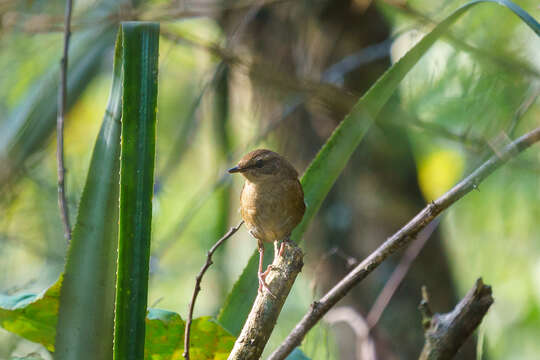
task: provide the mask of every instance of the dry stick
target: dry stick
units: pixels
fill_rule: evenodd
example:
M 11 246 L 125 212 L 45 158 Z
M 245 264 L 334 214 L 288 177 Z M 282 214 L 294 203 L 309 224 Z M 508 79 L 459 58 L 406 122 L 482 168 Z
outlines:
M 58 187 L 58 199 L 59 207 L 64 229 L 64 235 L 68 243 L 71 239 L 71 230 L 68 210 L 65 192 L 65 173 L 64 162 L 63 139 L 65 113 L 67 94 L 67 78 L 68 56 L 69 41 L 71 33 L 70 33 L 72 5 L 72 0 L 66 0 L 65 16 L 64 39 L 63 55 L 60 66 L 60 84 L 58 98 L 57 133 L 57 165 Z
M 295 244 L 291 242 L 284 242 L 285 247 L 282 256 L 275 256 L 269 272 L 266 277 L 266 281 L 272 294 L 268 291 L 259 292 L 240 334 L 236 341 L 232 350 L 227 360 L 236 360 L 259 359 L 276 323 L 278 316 L 295 280 L 303 265 L 303 254 L 299 247 Z
M 473 287 L 457 305 L 451 312 L 443 314 L 433 314 L 429 306 L 429 301 L 425 287 L 422 288 L 422 301 L 419 307 L 422 314 L 422 320 L 425 331 L 425 343 L 422 352 L 420 356 L 420 360 L 451 360 L 457 352 L 482 321 L 489 308 L 493 302 L 492 291 L 490 286 L 483 284 L 482 279 L 478 279 Z
M 477 188 L 481 181 L 488 176 L 501 165 L 511 158 L 540 140 L 540 127 L 524 135 L 502 149 L 497 156 L 493 156 L 467 177 L 438 199 L 428 205 L 407 224 L 387 240 L 318 301 L 313 302 L 310 309 L 278 348 L 270 355 L 269 360 L 282 360 L 299 345 L 306 334 L 324 315 L 333 306 L 346 295 L 349 291 L 382 263 L 390 255 L 409 244 L 421 230 L 429 224 L 440 213 L 472 190 Z
M 200 285 L 203 277 L 208 268 L 212 265 L 212 256 L 219 246 L 220 246 L 229 238 L 237 232 L 244 222 L 243 219 L 239 224 L 234 227 L 230 228 L 228 232 L 212 246 L 212 248 L 207 252 L 207 256 L 206 263 L 204 264 L 196 278 L 195 286 L 190 304 L 189 309 L 188 317 L 186 322 L 184 338 L 184 348 L 183 357 L 187 360 L 189 360 L 190 330 L 193 314 L 196 299 L 201 289 Z
M 406 251 L 397 267 L 395 269 L 381 291 L 366 317 L 366 319 L 369 329 L 372 329 L 378 322 L 382 314 L 399 286 L 408 272 L 410 267 L 437 227 L 439 223 L 439 219 L 437 219 L 431 223 L 418 234 L 418 239 L 411 244 Z

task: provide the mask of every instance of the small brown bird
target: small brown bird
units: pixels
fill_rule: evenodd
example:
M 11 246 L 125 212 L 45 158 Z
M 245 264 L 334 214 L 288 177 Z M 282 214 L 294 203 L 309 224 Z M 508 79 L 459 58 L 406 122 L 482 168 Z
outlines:
M 301 221 L 305 211 L 304 194 L 295 169 L 284 157 L 272 151 L 264 149 L 259 149 L 246 154 L 235 167 L 228 170 L 229 173 L 241 173 L 246 179 L 240 196 L 241 214 L 251 235 L 257 239 L 260 257 L 258 275 L 260 292 L 265 288 L 271 293 L 265 281 L 269 269 L 262 271 L 264 252 L 263 241 L 272 242 L 277 245 L 277 241 L 282 241 L 279 256 L 283 251 L 283 241 L 288 241 L 292 231 Z

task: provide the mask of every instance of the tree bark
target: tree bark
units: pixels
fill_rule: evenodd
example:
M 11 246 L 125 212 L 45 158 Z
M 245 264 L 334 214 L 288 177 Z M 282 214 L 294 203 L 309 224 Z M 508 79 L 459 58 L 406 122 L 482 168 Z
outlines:
M 282 256 L 276 256 L 267 275 L 266 281 L 271 292 L 270 294 L 265 288 L 263 292 L 258 294 L 251 311 L 239 337 L 238 337 L 230 354 L 227 360 L 236 360 L 259 359 L 270 336 L 276 323 L 278 316 L 295 280 L 303 265 L 303 253 L 294 243 L 286 242 Z
M 493 302 L 492 291 L 490 286 L 484 284 L 482 279 L 478 279 L 473 287 L 450 313 L 432 315 L 427 298 L 427 292 L 423 290 L 423 299 L 420 305 L 420 310 L 423 316 L 423 322 L 425 330 L 425 344 L 419 359 L 422 360 L 441 360 L 452 359 L 460 348 L 479 325 Z

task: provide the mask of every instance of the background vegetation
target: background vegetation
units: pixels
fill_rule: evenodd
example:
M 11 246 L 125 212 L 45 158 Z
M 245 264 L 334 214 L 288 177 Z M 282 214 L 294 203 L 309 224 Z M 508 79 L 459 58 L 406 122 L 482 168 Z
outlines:
M 328 137 L 363 92 L 425 32 L 459 6 L 462 1 L 354 1 L 180 2 L 172 1 L 122 2 L 104 1 L 75 1 L 69 75 L 69 110 L 65 135 L 68 201 L 74 221 L 110 87 L 115 37 L 118 20 L 137 19 L 161 22 L 156 163 L 150 271 L 149 306 L 175 311 L 185 318 L 195 277 L 210 246 L 232 225 L 239 221 L 238 203 L 241 181 L 224 174 L 246 151 L 263 146 L 285 154 L 302 173 Z M 454 25 L 444 40 L 437 43 L 406 77 L 353 156 L 304 237 L 305 267 L 285 306 L 268 348 L 274 348 L 304 313 L 311 301 L 342 277 L 352 262 L 363 258 L 431 200 L 441 194 L 488 156 L 517 136 L 538 126 L 540 41 L 516 16 L 498 6 L 478 6 Z M 478 349 L 493 359 L 534 359 L 539 350 L 537 339 L 540 335 L 540 221 L 540 192 L 538 150 L 531 150 L 501 169 L 475 192 L 448 210 L 376 325 L 373 334 L 380 358 L 413 358 L 419 353 L 423 339 L 420 317 L 416 309 L 422 284 L 428 285 L 435 310 L 448 311 L 479 275 L 494 288 L 495 302 L 481 328 Z M 2 252 L 0 289 L 3 294 L 37 293 L 54 283 L 63 270 L 66 247 L 56 201 L 55 127 L 58 65 L 62 45 L 63 1 L 6 1 L 1 2 L 0 74 L 0 248 Z M 215 254 L 216 262 L 204 280 L 195 316 L 216 315 L 257 244 L 243 228 Z M 355 335 L 347 326 L 322 324 L 309 334 L 301 349 L 311 358 L 354 358 Z M 365 317 L 401 256 L 397 256 L 377 270 L 343 302 Z M 1 358 L 46 350 L 2 330 L 0 354 Z M 537 19 L 540 11 L 534 1 L 515 1 Z M 473 358 L 475 341 L 462 351 L 463 358 Z

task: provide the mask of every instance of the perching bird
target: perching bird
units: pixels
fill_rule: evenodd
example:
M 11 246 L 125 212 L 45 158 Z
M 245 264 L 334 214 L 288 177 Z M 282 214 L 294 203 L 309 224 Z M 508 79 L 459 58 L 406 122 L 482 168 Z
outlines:
M 274 242 L 280 241 L 288 241 L 292 231 L 301 221 L 305 211 L 304 194 L 295 169 L 284 157 L 272 151 L 264 149 L 259 149 L 246 154 L 235 167 L 228 169 L 229 173 L 241 173 L 246 179 L 240 196 L 241 214 L 251 235 L 258 239 L 259 259 L 259 266 L 258 275 L 260 292 L 265 288 L 271 293 L 265 281 L 269 269 L 262 271 L 264 252 L 263 241 Z M 283 253 L 283 242 L 278 254 Z

